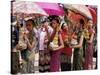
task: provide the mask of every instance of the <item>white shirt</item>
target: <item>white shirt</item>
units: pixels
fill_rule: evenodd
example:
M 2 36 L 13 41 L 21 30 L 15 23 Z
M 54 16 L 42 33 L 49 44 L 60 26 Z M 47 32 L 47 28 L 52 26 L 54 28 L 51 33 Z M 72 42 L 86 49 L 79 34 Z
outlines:
M 47 35 L 47 31 L 46 33 L 45 28 L 41 28 L 38 30 L 38 34 L 39 46 L 39 50 L 44 50 L 44 48 L 48 47 L 46 46 L 48 45 L 44 44 L 45 38 Z M 50 26 L 48 26 L 48 31 L 50 35 L 51 36 L 53 32 L 53 28 Z
M 44 27 L 43 30 L 41 27 L 38 32 L 38 36 L 39 44 L 39 50 L 44 50 L 45 46 L 44 41 L 47 34 Z

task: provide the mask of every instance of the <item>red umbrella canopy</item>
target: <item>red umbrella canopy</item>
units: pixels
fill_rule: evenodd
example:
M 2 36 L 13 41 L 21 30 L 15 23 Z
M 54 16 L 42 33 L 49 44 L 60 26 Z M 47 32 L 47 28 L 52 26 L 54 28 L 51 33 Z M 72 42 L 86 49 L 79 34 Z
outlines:
M 58 3 L 50 3 L 40 2 L 36 2 L 37 6 L 38 5 L 43 9 L 50 15 L 59 15 L 57 16 L 62 15 L 60 16 L 64 15 L 64 10 L 60 7 Z
M 68 15 L 69 19 L 74 21 L 75 22 L 79 22 L 80 19 L 83 19 L 83 21 L 85 17 L 80 14 L 76 13 L 72 11 L 70 11 Z
M 90 7 L 88 7 L 89 10 L 92 15 L 94 25 L 95 23 L 96 25 L 97 19 L 97 15 L 96 10 Z

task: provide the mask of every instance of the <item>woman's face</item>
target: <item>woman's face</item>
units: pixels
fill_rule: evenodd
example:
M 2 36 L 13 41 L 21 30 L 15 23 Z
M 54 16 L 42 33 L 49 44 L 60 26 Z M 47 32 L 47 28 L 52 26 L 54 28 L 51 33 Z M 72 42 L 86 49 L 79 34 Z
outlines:
M 52 26 L 55 30 L 57 28 L 58 24 L 56 20 L 53 20 L 52 22 Z
M 91 27 L 93 26 L 93 21 L 91 20 L 88 21 L 88 26 Z
M 26 27 L 28 31 L 32 31 L 33 27 L 32 22 L 28 21 L 26 24 Z
M 68 31 L 68 27 L 65 23 L 63 26 L 64 31 L 65 30 Z

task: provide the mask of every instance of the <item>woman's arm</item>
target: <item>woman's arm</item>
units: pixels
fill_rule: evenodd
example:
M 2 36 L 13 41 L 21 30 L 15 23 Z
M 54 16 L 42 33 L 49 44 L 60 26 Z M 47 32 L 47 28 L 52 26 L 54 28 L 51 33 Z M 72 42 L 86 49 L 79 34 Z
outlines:
M 35 41 L 32 42 L 32 44 L 30 43 L 28 38 L 26 36 L 25 39 L 27 41 L 27 45 L 30 50 L 32 50 L 33 49 L 35 45 Z
M 83 43 L 83 35 L 81 35 L 80 40 L 78 45 L 72 46 L 72 48 L 81 48 Z
M 94 36 L 94 32 L 93 32 L 90 37 L 90 40 L 88 40 L 88 43 L 92 43 Z
M 34 40 L 31 45 L 29 41 L 26 43 L 28 44 L 28 48 L 31 50 L 34 48 L 35 44 Z
M 58 50 L 62 48 L 64 48 L 64 44 L 60 33 L 59 36 L 58 34 L 59 40 L 61 45 L 58 47 L 54 49 L 54 51 Z

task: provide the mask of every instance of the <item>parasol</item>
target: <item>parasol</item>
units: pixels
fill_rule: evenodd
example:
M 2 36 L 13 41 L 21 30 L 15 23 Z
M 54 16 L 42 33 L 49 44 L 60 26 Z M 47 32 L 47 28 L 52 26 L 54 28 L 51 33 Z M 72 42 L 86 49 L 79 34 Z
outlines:
M 58 3 L 48 3 L 40 2 L 36 2 L 36 4 L 38 4 L 41 8 L 45 10 L 47 14 L 48 13 L 50 15 L 59 15 L 57 16 L 62 15 L 60 16 L 64 15 L 64 10 L 60 7 Z
M 92 18 L 91 14 L 89 10 L 85 5 L 81 5 L 71 4 L 64 4 L 64 6 L 66 9 L 70 9 L 71 10 L 84 16 L 89 19 L 93 19 Z
M 93 23 L 96 24 L 97 20 L 97 14 L 95 10 L 96 9 L 94 9 L 90 7 L 88 7 L 88 8 L 91 13 L 93 19 Z
M 48 15 L 43 9 L 40 8 L 42 7 L 40 7 L 36 4 L 30 1 L 16 1 L 12 3 L 13 5 L 13 9 L 12 7 L 13 13 L 14 14 L 23 14 L 27 15 L 31 14 L 35 14 Z

